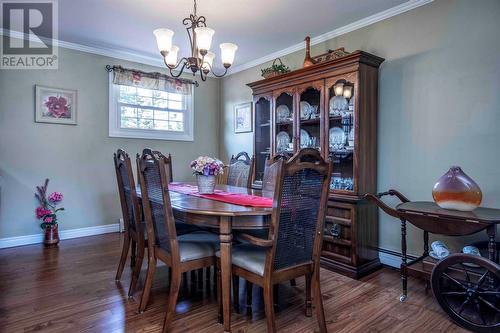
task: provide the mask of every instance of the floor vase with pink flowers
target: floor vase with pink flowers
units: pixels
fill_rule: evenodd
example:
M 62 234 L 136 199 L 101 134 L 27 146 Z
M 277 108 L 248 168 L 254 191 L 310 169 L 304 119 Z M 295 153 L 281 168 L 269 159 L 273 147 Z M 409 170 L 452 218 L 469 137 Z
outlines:
M 58 192 L 54 192 L 47 196 L 47 189 L 49 181 L 50 180 L 46 179 L 44 185 L 36 187 L 37 191 L 35 194 L 39 204 L 35 211 L 36 218 L 40 221 L 40 226 L 44 232 L 44 245 L 47 247 L 56 247 L 60 241 L 58 231 L 58 212 L 62 211 L 65 209 L 57 206 L 63 199 L 62 193 Z

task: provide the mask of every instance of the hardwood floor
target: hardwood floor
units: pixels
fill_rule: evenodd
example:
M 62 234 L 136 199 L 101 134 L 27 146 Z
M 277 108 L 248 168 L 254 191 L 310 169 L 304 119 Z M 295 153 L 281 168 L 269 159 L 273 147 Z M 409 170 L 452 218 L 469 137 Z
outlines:
M 29 246 L 0 250 L 0 332 L 70 332 L 160 332 L 168 295 L 166 269 L 160 266 L 155 277 L 150 304 L 143 314 L 136 313 L 145 272 L 145 266 L 134 299 L 128 299 L 127 294 L 130 278 L 130 268 L 128 263 L 120 283 L 114 281 L 121 248 L 122 237 L 119 233 L 62 241 L 57 249 L 44 249 L 42 245 Z M 409 280 L 409 300 L 402 305 L 398 300 L 400 292 L 399 272 L 388 269 L 383 269 L 358 281 L 322 269 L 321 278 L 328 332 L 466 332 L 449 321 L 430 293 L 425 296 L 423 283 L 413 279 Z M 195 332 L 203 333 L 222 332 L 222 326 L 217 323 L 217 307 L 214 290 L 206 287 L 206 281 L 202 281 L 205 289 L 188 281 L 182 288 L 172 328 L 172 332 Z M 284 283 L 280 288 L 280 308 L 276 315 L 278 332 L 317 332 L 316 317 L 304 317 L 304 278 L 297 280 L 296 288 Z M 247 316 L 245 312 L 245 283 L 240 282 L 241 314 L 233 314 L 233 332 L 266 332 L 266 326 L 260 288 L 254 287 L 253 304 L 253 315 Z

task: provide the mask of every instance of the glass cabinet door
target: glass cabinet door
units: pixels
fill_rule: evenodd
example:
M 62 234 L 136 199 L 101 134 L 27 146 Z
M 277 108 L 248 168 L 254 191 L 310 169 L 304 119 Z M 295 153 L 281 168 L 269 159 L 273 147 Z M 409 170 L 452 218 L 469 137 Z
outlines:
M 267 160 L 271 153 L 271 105 L 270 98 L 260 97 L 256 97 L 254 101 L 255 111 L 255 143 L 254 147 L 255 155 L 255 173 L 254 180 L 257 185 L 262 182 L 266 158 Z
M 354 164 L 355 160 L 354 156 L 356 151 L 355 114 L 355 101 L 356 93 L 355 89 L 354 78 L 348 79 L 334 79 L 328 80 L 326 85 L 328 101 L 328 126 L 327 141 L 329 157 L 333 163 L 333 173 L 331 179 L 330 189 L 340 191 L 355 191 L 356 181 L 354 173 L 355 168 Z
M 307 148 L 313 148 L 321 151 L 321 107 L 323 99 L 322 96 L 322 89 L 323 83 L 322 81 L 315 84 L 299 88 L 298 92 L 299 108 L 298 106 L 299 118 L 299 145 L 300 149 Z
M 275 94 L 274 106 L 275 108 L 275 152 L 285 154 L 293 154 L 295 150 L 295 142 L 296 142 L 294 134 L 294 109 L 295 111 L 293 93 L 287 91 Z

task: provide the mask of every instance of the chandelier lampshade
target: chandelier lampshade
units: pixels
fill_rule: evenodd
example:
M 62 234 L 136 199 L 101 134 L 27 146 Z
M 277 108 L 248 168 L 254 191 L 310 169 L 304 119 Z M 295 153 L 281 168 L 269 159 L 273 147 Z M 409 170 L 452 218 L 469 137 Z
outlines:
M 231 66 L 234 61 L 236 51 L 238 48 L 238 46 L 232 43 L 222 43 L 221 45 L 220 43 L 221 54 L 221 58 L 223 65 L 228 67 Z
M 215 53 L 210 51 L 212 44 L 212 39 L 215 33 L 214 30 L 206 26 L 206 18 L 203 16 L 197 16 L 197 5 L 196 0 L 194 0 L 194 13 L 182 21 L 186 28 L 191 46 L 191 56 L 178 59 L 179 46 L 173 45 L 173 40 L 174 32 L 169 29 L 160 28 L 153 31 L 157 42 L 158 48 L 172 77 L 179 77 L 185 69 L 189 69 L 195 76 L 198 72 L 204 82 L 210 71 L 214 76 L 219 77 L 226 75 L 228 68 L 233 64 L 238 46 L 232 43 L 224 43 L 220 44 L 221 56 L 221 60 L 224 67 L 224 72 L 220 74 L 215 72 L 212 67 L 215 56 Z
M 155 35 L 159 51 L 161 52 L 170 51 L 170 50 L 172 46 L 172 41 L 174 33 L 172 30 L 168 29 L 161 28 L 153 31 L 154 35 Z
M 164 58 L 165 62 L 168 66 L 175 66 L 177 63 L 177 59 L 178 55 L 179 47 L 174 45 L 171 48 L 168 52 Z
M 198 27 L 194 29 L 196 36 L 197 47 L 202 54 L 209 50 L 211 46 L 212 38 L 215 32 L 214 30 L 206 27 Z

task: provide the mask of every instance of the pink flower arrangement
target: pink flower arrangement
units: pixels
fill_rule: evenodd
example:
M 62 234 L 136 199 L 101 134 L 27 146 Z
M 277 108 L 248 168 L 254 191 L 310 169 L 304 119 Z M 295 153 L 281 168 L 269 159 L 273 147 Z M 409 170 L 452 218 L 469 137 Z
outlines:
M 69 116 L 69 108 L 67 104 L 67 99 L 63 97 L 60 97 L 50 96 L 46 102 L 44 103 L 48 110 L 48 114 L 49 114 L 56 118 L 68 118 Z
M 62 193 L 58 192 L 53 192 L 53 193 L 49 195 L 48 200 L 53 203 L 57 203 L 62 201 L 63 197 Z
M 56 208 L 57 204 L 63 200 L 63 195 L 59 192 L 54 192 L 50 194 L 47 198 L 46 194 L 49 181 L 50 180 L 46 179 L 44 185 L 36 187 L 37 191 L 35 194 L 35 196 L 39 202 L 39 206 L 36 208 L 35 212 L 36 218 L 42 221 L 40 225 L 42 229 L 48 228 L 57 224 L 57 213 L 65 208 Z
M 209 176 L 213 175 L 215 176 L 223 174 L 223 168 L 224 166 L 222 162 L 218 159 L 205 156 L 201 156 L 194 160 L 189 164 L 193 171 L 193 174 L 198 175 L 202 175 Z

